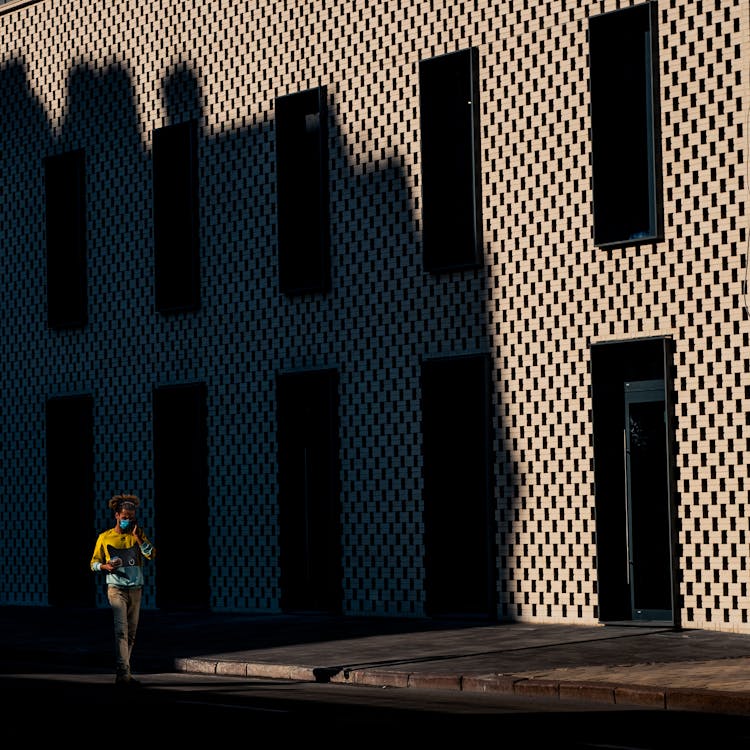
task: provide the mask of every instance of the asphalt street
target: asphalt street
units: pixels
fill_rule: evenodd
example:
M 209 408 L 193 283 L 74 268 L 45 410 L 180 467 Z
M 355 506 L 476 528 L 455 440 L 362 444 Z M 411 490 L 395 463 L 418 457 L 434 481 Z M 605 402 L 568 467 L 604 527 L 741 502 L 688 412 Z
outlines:
M 668 627 L 546 625 L 515 623 L 508 624 L 404 619 L 144 610 L 132 667 L 148 681 L 149 674 L 173 672 L 357 686 L 439 690 L 570 701 L 579 700 L 599 704 L 750 716 L 750 635 L 700 630 L 678 630 Z M 110 610 L 61 610 L 49 607 L 1 607 L 0 612 L 0 665 L 4 674 L 23 661 L 48 670 L 55 666 L 100 669 L 106 675 L 114 660 Z

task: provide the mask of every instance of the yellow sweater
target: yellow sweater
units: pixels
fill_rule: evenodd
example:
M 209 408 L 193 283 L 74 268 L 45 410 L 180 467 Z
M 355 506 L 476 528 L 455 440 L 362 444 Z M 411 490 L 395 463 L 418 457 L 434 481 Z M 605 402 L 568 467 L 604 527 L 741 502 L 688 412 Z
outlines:
M 143 573 L 143 558 L 150 560 L 155 557 L 155 548 L 144 534 L 143 543 L 139 544 L 135 536 L 131 533 L 122 533 L 115 527 L 102 532 L 97 539 L 90 565 L 91 569 L 95 572 L 100 571 L 102 564 L 108 563 L 111 559 L 119 557 L 122 561 L 121 565 L 113 571 L 107 573 L 106 584 L 121 587 L 142 587 L 144 582 Z

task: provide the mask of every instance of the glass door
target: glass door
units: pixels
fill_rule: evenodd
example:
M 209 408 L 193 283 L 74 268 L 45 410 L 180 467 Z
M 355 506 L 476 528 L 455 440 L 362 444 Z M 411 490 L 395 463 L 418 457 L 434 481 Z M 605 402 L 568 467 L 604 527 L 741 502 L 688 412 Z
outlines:
M 625 382 L 625 421 L 627 542 L 628 546 L 628 577 L 631 599 L 632 616 L 633 620 L 664 621 L 673 622 L 672 602 L 671 537 L 669 503 L 669 483 L 665 393 L 663 380 Z

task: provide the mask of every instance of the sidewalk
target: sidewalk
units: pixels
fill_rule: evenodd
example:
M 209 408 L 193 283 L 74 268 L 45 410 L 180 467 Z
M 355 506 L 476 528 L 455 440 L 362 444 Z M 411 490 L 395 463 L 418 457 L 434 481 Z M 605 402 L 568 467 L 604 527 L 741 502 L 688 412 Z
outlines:
M 405 619 L 217 613 L 171 613 L 144 609 L 132 664 L 138 673 L 173 671 L 390 687 L 495 692 L 534 697 L 541 696 L 677 710 L 750 715 L 750 636 L 707 631 L 621 625 L 596 626 L 476 623 Z M 79 610 L 0 606 L 0 671 L 8 672 L 20 663 L 110 669 L 114 660 L 109 609 Z

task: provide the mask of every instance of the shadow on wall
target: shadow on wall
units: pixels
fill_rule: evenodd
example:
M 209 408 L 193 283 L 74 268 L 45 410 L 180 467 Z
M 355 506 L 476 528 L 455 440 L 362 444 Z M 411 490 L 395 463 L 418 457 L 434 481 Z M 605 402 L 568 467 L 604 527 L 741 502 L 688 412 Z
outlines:
M 2 276 L 13 280 L 1 302 L 7 337 L 21 330 L 45 332 L 44 156 L 73 149 L 86 149 L 86 179 L 89 330 L 75 342 L 77 357 L 70 358 L 70 337 L 31 335 L 23 339 L 21 355 L 7 365 L 8 399 L 31 372 L 46 371 L 40 387 L 44 398 L 80 382 L 81 361 L 94 373 L 85 382 L 102 382 L 102 392 L 111 391 L 116 361 L 140 361 L 143 373 L 158 371 L 162 379 L 182 379 L 185 361 L 192 368 L 209 366 L 217 379 L 227 384 L 227 398 L 242 401 L 236 374 L 257 369 L 259 353 L 268 346 L 268 330 L 276 332 L 262 389 L 273 388 L 272 369 L 281 365 L 307 366 L 335 356 L 357 365 L 343 369 L 341 389 L 353 403 L 367 404 L 368 414 L 377 416 L 367 466 L 384 504 L 394 485 L 415 486 L 408 462 L 393 436 L 419 432 L 408 406 L 419 389 L 419 365 L 422 355 L 481 349 L 493 335 L 488 312 L 485 267 L 437 276 L 423 273 L 410 177 L 396 149 L 375 167 L 351 164 L 335 114 L 331 115 L 332 221 L 332 265 L 335 294 L 306 296 L 291 300 L 279 293 L 276 250 L 274 134 L 272 121 L 202 137 L 199 148 L 201 224 L 200 247 L 211 249 L 210 261 L 203 254 L 203 293 L 198 325 L 213 337 L 209 346 L 201 336 L 177 336 L 156 346 L 148 317 L 154 312 L 152 176 L 148 135 L 138 117 L 130 71 L 118 64 L 100 70 L 82 63 L 69 72 L 67 105 L 59 123 L 50 121 L 30 85 L 26 65 L 18 59 L 0 68 L 0 97 L 13 116 L 0 120 L 0 178 L 4 187 L 0 213 L 3 229 Z M 203 118 L 204 106 L 196 74 L 183 62 L 163 82 L 165 125 Z M 419 545 L 421 514 L 417 492 L 410 489 L 394 525 L 404 531 L 398 547 Z M 104 462 L 125 476 L 144 472 L 130 465 L 114 444 Z M 118 382 L 117 411 L 131 411 L 136 386 Z M 355 567 L 381 565 L 380 551 L 360 548 Z M 34 425 L 38 415 L 16 410 L 13 427 Z M 395 578 L 409 578 L 399 567 L 409 565 L 409 554 L 391 563 Z M 496 403 L 492 427 L 498 437 L 505 434 L 496 423 L 502 407 Z M 41 480 L 35 475 L 19 479 L 36 488 Z M 273 529 L 274 518 L 263 518 L 260 528 Z M 501 439 L 497 462 L 505 453 Z M 258 555 L 273 556 L 274 548 Z

